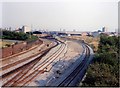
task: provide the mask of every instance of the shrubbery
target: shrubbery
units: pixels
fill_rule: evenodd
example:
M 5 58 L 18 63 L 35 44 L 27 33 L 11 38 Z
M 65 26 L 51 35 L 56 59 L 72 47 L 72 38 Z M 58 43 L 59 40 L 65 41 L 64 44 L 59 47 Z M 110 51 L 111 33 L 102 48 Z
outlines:
M 102 34 L 100 37 L 100 41 L 97 53 L 95 55 L 93 62 L 90 66 L 87 71 L 87 74 L 82 86 L 119 86 L 119 64 L 120 66 L 119 61 L 119 57 L 120 57 L 118 53 L 119 51 L 120 40 L 119 42 L 120 37 L 112 36 L 113 37 L 107 36 Z
M 20 40 L 33 41 L 38 39 L 38 37 L 31 34 L 32 33 L 27 34 L 29 33 L 17 32 L 12 31 L 4 30 L 2 32 L 2 39 L 6 39 L 15 40 Z

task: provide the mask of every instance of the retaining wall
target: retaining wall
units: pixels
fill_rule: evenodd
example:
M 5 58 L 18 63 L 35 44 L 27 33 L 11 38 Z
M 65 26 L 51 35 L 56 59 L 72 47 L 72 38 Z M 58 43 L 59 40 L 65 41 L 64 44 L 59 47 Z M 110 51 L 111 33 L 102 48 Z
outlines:
M 29 49 L 34 46 L 39 44 L 40 45 L 44 42 L 40 40 L 37 40 L 33 42 L 23 42 L 13 45 L 9 47 L 3 48 L 2 51 L 2 58 L 3 58 L 16 54 Z

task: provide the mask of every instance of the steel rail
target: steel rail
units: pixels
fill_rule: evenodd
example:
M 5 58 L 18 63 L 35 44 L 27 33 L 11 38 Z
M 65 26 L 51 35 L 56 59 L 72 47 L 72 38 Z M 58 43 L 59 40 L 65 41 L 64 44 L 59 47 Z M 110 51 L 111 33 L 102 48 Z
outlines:
M 85 45 L 86 49 L 86 55 L 82 62 L 82 64 L 81 62 L 79 66 L 75 68 L 75 71 L 74 69 L 72 73 L 68 75 L 69 76 L 65 78 L 58 86 L 68 86 L 73 80 L 74 82 L 74 78 L 79 74 L 82 69 L 83 67 L 84 69 L 85 63 L 86 62 L 88 57 L 90 56 L 90 52 L 88 47 L 89 46 Z

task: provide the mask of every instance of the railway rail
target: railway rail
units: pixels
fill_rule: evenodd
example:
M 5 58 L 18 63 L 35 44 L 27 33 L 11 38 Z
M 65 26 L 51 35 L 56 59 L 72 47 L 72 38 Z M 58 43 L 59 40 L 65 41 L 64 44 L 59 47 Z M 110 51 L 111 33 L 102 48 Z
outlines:
M 19 78 L 20 75 L 21 73 L 24 73 L 24 74 L 29 71 L 31 68 L 30 68 L 31 66 L 30 65 L 32 65 L 32 68 L 34 65 L 31 64 L 36 64 L 41 59 L 42 56 L 44 56 L 50 49 L 48 49 L 43 52 L 43 54 L 41 56 L 31 61 L 31 62 L 27 63 L 24 65 L 3 75 L 2 76 L 3 83 L 2 83 L 4 87 L 5 85 L 8 85 L 9 86 L 10 82 L 12 82 L 12 79 L 15 79 L 15 77 L 16 77 L 16 79 Z M 13 74 L 17 72 L 18 74 L 16 76 L 14 76 L 9 80 L 10 81 L 4 82 L 4 79 L 6 79 L 9 78 L 9 76 L 10 74 Z M 25 68 L 26 70 L 24 70 Z M 23 72 L 23 71 L 25 71 Z M 27 70 L 28 70 L 28 71 Z M 22 77 L 22 76 L 21 77 Z
M 1 73 L 3 74 L 0 74 L 2 77 L 3 77 L 11 72 L 12 72 L 18 68 L 20 68 L 25 65 L 31 63 L 29 62 L 35 61 L 33 60 L 42 56 L 42 54 L 43 54 L 47 52 L 54 47 L 58 45 L 58 43 L 56 43 L 56 45 L 49 47 L 48 47 L 45 49 L 40 50 L 40 51 L 33 55 L 25 58 L 17 61 L 13 63 L 7 64 L 9 65 L 4 66 L 1 68 L 0 69 L 2 69 Z
M 12 74 L 16 73 L 16 75 L 14 76 L 6 82 L 5 83 L 4 81 L 2 86 L 23 86 L 25 85 L 36 77 L 38 76 L 36 75 L 38 75 L 45 72 L 47 67 L 49 67 L 56 58 L 61 54 L 64 49 L 65 45 L 66 44 L 62 43 L 60 48 L 53 54 L 48 58 L 47 59 L 43 61 L 43 63 L 39 65 L 34 68 L 35 67 L 35 66 L 41 59 L 45 54 L 47 54 L 51 48 L 45 51 L 44 52 L 44 53 L 41 57 L 37 58 L 33 61 L 29 63 L 28 63 L 21 67 L 16 69 L 17 70 L 15 70 L 4 75 L 3 76 L 3 80 L 6 79 L 7 79 L 7 76 L 9 78 L 8 74 Z M 56 46 L 58 45 L 58 41 L 56 45 Z M 33 67 L 34 69 L 33 71 Z
M 90 51 L 88 46 L 86 45 L 85 44 L 86 50 L 86 54 L 82 62 L 82 63 L 79 64 L 73 71 L 73 72 L 68 75 L 62 82 L 57 85 L 58 86 L 70 86 L 71 84 L 77 76 L 79 73 L 80 75 L 80 71 L 84 68 L 85 64 L 86 63 L 88 58 L 89 58 L 90 54 Z
M 10 66 L 18 64 L 18 63 L 24 62 L 25 60 L 28 60 L 28 58 L 34 57 L 39 54 L 43 52 L 41 52 L 42 47 L 46 47 L 46 45 L 48 44 L 48 42 L 47 43 L 45 39 L 42 40 L 43 42 L 45 42 L 44 44 L 42 43 L 42 44 L 35 45 L 35 46 L 29 49 L 24 51 L 17 54 L 11 55 L 12 56 L 6 57 L 6 58 L 3 58 L 0 60 L 2 62 L 2 65 L 0 66 L 0 69 L 2 69 L 2 71 L 10 67 Z M 53 44 L 53 42 L 49 43 L 49 47 L 47 46 L 48 48 L 51 47 L 56 44 Z M 24 56 L 26 56 L 26 58 L 21 59 L 22 57 L 19 55 L 26 54 Z M 31 52 L 32 50 L 33 54 L 31 56 L 29 56 L 29 52 Z M 38 50 L 39 49 L 40 50 L 34 53 L 33 50 Z M 16 58 L 17 56 L 18 58 Z M 20 56 L 20 57 L 19 56 Z
M 19 81 L 18 80 L 19 85 L 21 83 L 25 83 L 21 86 L 23 86 L 29 82 L 36 77 L 38 77 L 36 76 L 40 74 L 38 73 L 45 72 L 47 68 L 48 67 L 50 67 L 48 66 L 52 64 L 52 63 L 56 58 L 57 57 L 61 54 L 64 49 L 64 47 L 61 47 L 58 52 L 54 53 L 53 55 L 48 58 L 50 59 L 45 62 L 43 62 L 43 64 L 39 66 L 31 73 Z M 61 49 L 61 50 L 60 51 L 60 49 Z

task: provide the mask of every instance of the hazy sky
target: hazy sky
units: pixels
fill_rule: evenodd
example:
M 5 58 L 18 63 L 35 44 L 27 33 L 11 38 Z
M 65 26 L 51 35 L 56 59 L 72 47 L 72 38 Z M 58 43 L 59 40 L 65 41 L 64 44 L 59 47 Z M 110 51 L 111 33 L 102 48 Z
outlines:
M 2 3 L 0 1 L 0 29 L 2 26 Z
M 118 5 L 117 1 L 111 2 L 82 2 L 66 1 L 68 2 L 60 1 L 58 2 L 54 0 L 55 1 L 50 2 L 46 1 L 47 2 L 3 2 L 2 7 L 2 27 L 7 27 L 11 26 L 12 28 L 21 27 L 22 25 L 26 25 L 31 26 L 32 23 L 33 27 L 34 28 L 38 29 L 57 30 L 64 29 L 68 31 L 76 29 L 74 30 L 79 31 L 94 31 L 104 26 L 110 31 L 113 31 L 118 28 Z

